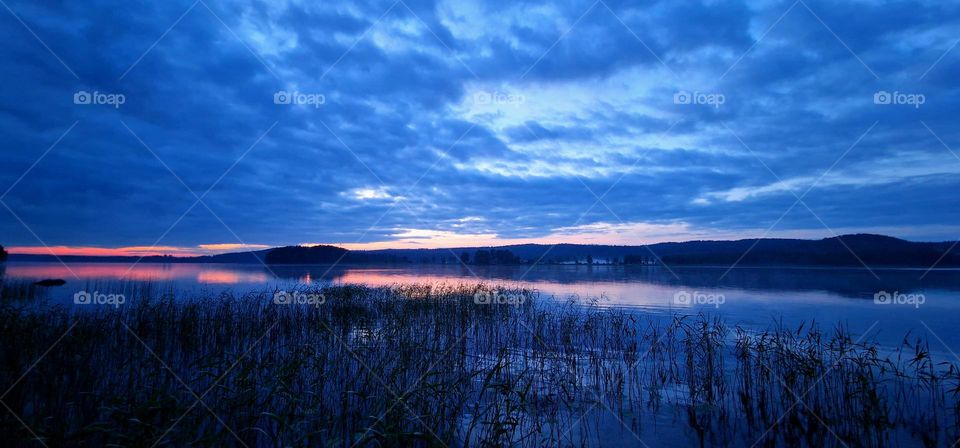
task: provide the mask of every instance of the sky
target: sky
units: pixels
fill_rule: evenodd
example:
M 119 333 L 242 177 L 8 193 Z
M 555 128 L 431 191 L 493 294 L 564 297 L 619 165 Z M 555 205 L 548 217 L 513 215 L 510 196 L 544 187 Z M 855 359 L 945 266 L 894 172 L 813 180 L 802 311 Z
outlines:
M 203 254 L 297 244 L 337 244 L 348 248 L 443 247 L 541 242 L 636 244 L 664 241 L 774 237 L 822 238 L 861 231 L 924 241 L 954 240 L 960 232 L 960 129 L 955 125 L 960 99 L 960 3 L 935 1 L 560 1 L 243 1 L 85 2 L 1 0 L 0 21 L 0 243 L 12 252 L 74 254 Z

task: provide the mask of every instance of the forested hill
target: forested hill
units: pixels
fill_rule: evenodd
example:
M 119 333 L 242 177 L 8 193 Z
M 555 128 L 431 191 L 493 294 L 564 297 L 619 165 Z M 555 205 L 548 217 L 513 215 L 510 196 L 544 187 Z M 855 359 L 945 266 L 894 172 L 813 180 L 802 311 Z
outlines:
M 190 263 L 328 264 L 333 263 L 365 264 L 386 263 L 415 263 L 493 265 L 528 264 L 630 264 L 715 265 L 763 266 L 772 265 L 833 266 L 857 266 L 932 267 L 960 267 L 960 249 L 955 242 L 913 242 L 881 235 L 857 234 L 817 240 L 785 239 L 748 239 L 732 241 L 695 241 L 634 246 L 556 244 L 532 244 L 491 247 L 469 247 L 430 249 L 391 249 L 367 251 L 351 251 L 335 246 L 290 246 L 251 252 L 245 252 L 199 257 L 145 257 L 140 262 Z M 63 256 L 62 261 L 113 262 L 135 261 L 139 257 L 93 257 Z M 10 261 L 56 261 L 53 256 L 9 254 Z
M 649 264 L 661 263 L 683 265 L 773 265 L 860 266 L 864 263 L 870 266 L 913 266 L 926 268 L 932 266 L 960 266 L 960 247 L 953 242 L 913 242 L 881 235 L 857 234 L 817 240 L 787 239 L 749 239 L 730 241 L 699 241 L 660 243 L 644 246 L 581 245 L 569 244 L 550 245 L 538 244 L 513 245 L 493 248 L 472 247 L 447 249 L 393 250 L 370 251 L 369 253 L 404 258 L 412 262 L 450 263 L 465 255 L 471 261 L 479 251 L 495 249 L 509 252 L 525 263 L 584 263 Z

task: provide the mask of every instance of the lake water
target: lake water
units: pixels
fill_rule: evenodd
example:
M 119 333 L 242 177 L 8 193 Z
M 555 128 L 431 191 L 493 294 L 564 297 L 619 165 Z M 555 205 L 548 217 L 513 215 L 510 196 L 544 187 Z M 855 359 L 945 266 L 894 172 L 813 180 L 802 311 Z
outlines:
M 0 267 L 4 279 L 15 283 L 54 278 L 66 279 L 67 285 L 45 289 L 49 300 L 73 306 L 72 295 L 81 290 L 109 294 L 121 292 L 125 282 L 151 282 L 177 291 L 178 296 L 206 296 L 228 292 L 239 294 L 334 284 L 361 284 L 375 286 L 420 283 L 474 284 L 479 282 L 536 289 L 542 299 L 564 302 L 571 298 L 606 307 L 616 307 L 671 319 L 676 314 L 705 314 L 719 316 L 727 323 L 758 331 L 780 323 L 790 328 L 815 321 L 825 330 L 844 324 L 853 334 L 888 348 L 899 346 L 905 335 L 927 339 L 935 360 L 959 361 L 952 347 L 960 348 L 960 333 L 956 332 L 956 319 L 960 314 L 960 270 L 863 269 L 845 268 L 741 268 L 626 266 L 439 266 L 269 266 L 245 264 L 190 264 L 56 263 L 8 263 Z M 642 435 L 653 446 L 693 446 L 693 434 L 679 414 L 666 410 L 633 417 L 656 423 Z M 636 446 L 633 432 L 623 430 L 622 424 L 603 408 L 587 408 L 594 429 L 609 446 Z M 894 446 L 921 446 L 902 429 L 892 431 Z M 684 384 L 676 384 L 662 392 L 683 402 Z M 878 304 L 874 296 L 884 290 L 898 297 Z
M 440 265 L 408 266 L 269 266 L 246 264 L 171 264 L 83 263 L 11 263 L 1 267 L 8 281 L 64 278 L 68 284 L 48 290 L 51 299 L 70 303 L 76 291 L 106 289 L 120 281 L 148 281 L 167 284 L 184 293 L 218 294 L 224 291 L 239 293 L 269 289 L 284 289 L 305 284 L 363 284 L 376 286 L 412 283 L 470 283 L 485 282 L 536 289 L 544 297 L 564 300 L 569 298 L 594 299 L 599 305 L 627 307 L 645 312 L 669 314 L 703 313 L 722 316 L 728 323 L 758 330 L 782 321 L 788 327 L 815 320 L 824 330 L 842 323 L 855 333 L 888 345 L 898 345 L 907 334 L 928 338 L 933 351 L 954 360 L 953 348 L 960 349 L 960 334 L 954 330 L 960 313 L 960 270 L 886 269 L 828 268 L 742 268 L 623 266 L 446 266 Z M 875 303 L 875 293 L 888 292 L 894 298 L 886 303 Z

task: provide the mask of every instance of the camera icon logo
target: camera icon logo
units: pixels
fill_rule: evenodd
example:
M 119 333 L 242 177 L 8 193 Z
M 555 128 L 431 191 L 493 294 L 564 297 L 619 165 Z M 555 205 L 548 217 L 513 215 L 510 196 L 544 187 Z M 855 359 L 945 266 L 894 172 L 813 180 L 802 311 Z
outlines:
M 92 104 L 92 96 L 89 92 L 81 90 L 74 94 L 73 99 L 74 104 L 83 105 L 87 105 Z
M 274 103 L 279 105 L 283 104 L 287 105 L 292 103 L 292 96 L 289 92 L 285 91 L 278 91 L 274 93 L 274 100 L 273 98 Z
M 293 299 L 292 295 L 286 291 L 278 291 L 274 293 L 273 301 L 275 304 L 284 305 L 292 303 Z
M 79 291 L 74 294 L 73 299 L 75 304 L 79 304 L 83 305 L 92 303 L 92 294 L 88 292 L 84 291 Z
M 893 295 L 885 291 L 880 291 L 874 294 L 874 300 L 875 304 L 891 304 L 892 302 Z
M 492 95 L 490 92 L 482 91 L 474 94 L 474 103 L 481 105 L 488 105 L 492 103 Z
M 690 305 L 692 300 L 690 299 L 692 298 L 690 293 L 686 291 L 680 291 L 674 294 L 674 303 L 680 305 Z
M 681 90 L 674 94 L 674 104 L 681 105 L 688 105 L 692 103 L 693 97 L 690 93 L 684 90 Z
M 493 295 L 490 291 L 479 291 L 474 296 L 474 300 L 475 304 L 483 305 L 492 304 Z
M 874 104 L 881 105 L 887 105 L 892 103 L 893 96 L 889 92 L 880 90 L 874 94 Z

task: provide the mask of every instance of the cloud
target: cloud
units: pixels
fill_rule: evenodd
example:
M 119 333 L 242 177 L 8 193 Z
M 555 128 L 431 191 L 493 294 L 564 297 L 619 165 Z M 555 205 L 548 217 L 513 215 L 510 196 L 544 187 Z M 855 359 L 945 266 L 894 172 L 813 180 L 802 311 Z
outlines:
M 0 89 L 0 201 L 0 234 L 5 245 L 19 247 L 147 248 L 190 251 L 207 244 L 274 246 L 312 241 L 388 245 L 559 238 L 618 241 L 748 234 L 777 224 L 776 231 L 815 235 L 831 229 L 894 229 L 918 238 L 935 238 L 960 217 L 956 193 L 960 132 L 952 123 L 960 107 L 960 50 L 952 48 L 960 7 L 948 2 L 669 2 L 532 2 L 377 1 L 363 4 L 241 1 L 215 4 L 180 1 L 131 5 L 118 15 L 112 2 L 40 3 L 18 0 L 7 3 L 28 28 L 7 11 L 0 12 L 0 52 L 5 62 Z M 879 91 L 925 95 L 922 106 L 874 103 Z M 724 95 L 723 105 L 678 103 L 673 96 L 681 91 Z M 124 96 L 123 105 L 73 103 L 79 91 Z M 307 104 L 275 99 L 281 91 L 324 100 Z M 792 195 L 817 182 L 800 205 Z M 629 232 L 610 223 L 640 226 Z

